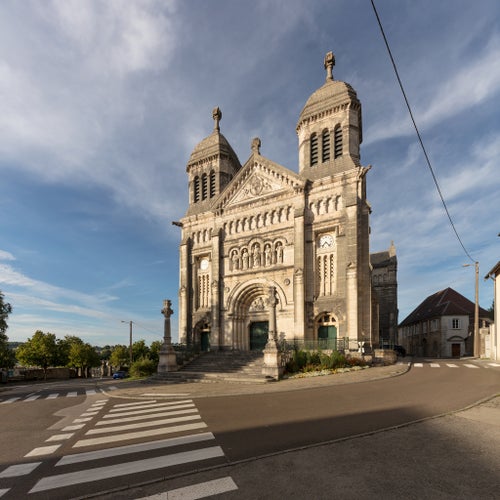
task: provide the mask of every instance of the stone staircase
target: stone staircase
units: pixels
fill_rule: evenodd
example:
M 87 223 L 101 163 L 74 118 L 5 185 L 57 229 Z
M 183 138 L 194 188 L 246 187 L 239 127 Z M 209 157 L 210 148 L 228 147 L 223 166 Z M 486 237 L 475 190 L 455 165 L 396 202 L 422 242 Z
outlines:
M 155 375 L 152 381 L 162 381 L 172 383 L 201 382 L 205 383 L 225 381 L 244 383 L 265 383 L 273 380 L 262 374 L 263 362 L 263 351 L 212 351 L 204 353 L 175 372 L 171 372 Z

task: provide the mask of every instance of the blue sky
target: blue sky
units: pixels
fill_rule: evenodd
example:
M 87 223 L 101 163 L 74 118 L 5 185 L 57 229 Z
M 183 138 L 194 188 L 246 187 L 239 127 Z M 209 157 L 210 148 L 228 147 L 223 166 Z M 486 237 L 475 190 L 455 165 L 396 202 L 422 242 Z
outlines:
M 309 95 L 324 83 L 323 57 L 330 49 L 336 54 L 335 78 L 351 83 L 363 104 L 362 164 L 373 166 L 368 175 L 368 197 L 371 204 L 371 251 L 386 250 L 393 239 L 398 252 L 400 321 L 427 296 L 449 286 L 474 300 L 474 271 L 452 231 L 420 149 L 369 0 L 189 0 L 137 1 L 95 0 L 28 1 L 4 0 L 0 7 L 0 289 L 13 307 L 7 333 L 11 341 L 23 341 L 39 329 L 59 336 L 77 335 L 94 345 L 128 343 L 128 321 L 134 321 L 134 338 L 150 342 L 163 338 L 162 299 L 173 301 L 172 334 L 177 337 L 178 247 L 180 230 L 170 223 L 182 217 L 187 207 L 186 164 L 193 147 L 213 130 L 212 109 L 218 105 L 222 111 L 221 130 L 243 163 L 249 156 L 252 137 L 261 137 L 261 154 L 297 172 L 296 121 Z M 500 3 L 496 0 L 376 0 L 376 4 L 422 136 L 456 228 L 473 259 L 480 262 L 480 305 L 488 309 L 493 299 L 493 284 L 481 279 L 500 259 L 500 166 Z

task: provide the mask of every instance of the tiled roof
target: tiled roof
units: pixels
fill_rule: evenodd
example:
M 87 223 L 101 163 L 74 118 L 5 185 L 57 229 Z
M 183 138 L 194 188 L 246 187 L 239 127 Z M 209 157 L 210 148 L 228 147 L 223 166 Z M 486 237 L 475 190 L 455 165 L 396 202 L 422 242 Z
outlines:
M 401 322 L 399 326 L 403 326 L 413 324 L 443 316 L 466 315 L 473 316 L 474 312 L 475 304 L 453 289 L 448 287 L 428 297 Z M 479 307 L 479 317 L 489 317 L 488 312 Z

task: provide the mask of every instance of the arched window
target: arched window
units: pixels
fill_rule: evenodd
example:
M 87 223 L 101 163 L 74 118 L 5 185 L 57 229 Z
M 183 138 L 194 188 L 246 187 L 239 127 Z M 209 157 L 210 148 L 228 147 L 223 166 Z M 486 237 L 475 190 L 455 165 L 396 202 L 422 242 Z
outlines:
M 210 173 L 210 198 L 211 198 L 215 196 L 216 188 L 216 176 L 214 171 L 212 170 Z
M 334 134 L 334 158 L 338 158 L 338 157 L 342 156 L 343 151 L 342 136 L 342 130 L 339 124 L 335 127 Z
M 317 165 L 318 161 L 318 138 L 316 133 L 313 133 L 310 138 L 310 160 L 311 166 L 316 165 Z
M 326 129 L 322 131 L 322 162 L 325 162 L 330 160 L 330 138 L 329 131 L 330 130 Z
M 208 196 L 208 182 L 207 175 L 205 172 L 202 176 L 202 200 L 206 200 Z
M 196 203 L 200 201 L 200 180 L 198 176 L 197 175 L 194 179 L 194 189 L 193 187 L 194 193 L 194 203 Z

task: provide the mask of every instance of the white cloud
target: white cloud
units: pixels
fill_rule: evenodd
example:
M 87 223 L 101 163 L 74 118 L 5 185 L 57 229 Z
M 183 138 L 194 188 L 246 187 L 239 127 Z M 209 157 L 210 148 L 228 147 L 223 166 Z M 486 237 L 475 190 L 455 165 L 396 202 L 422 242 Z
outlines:
M 14 256 L 9 252 L 2 250 L 0 250 L 0 261 L 11 261 L 16 260 Z

